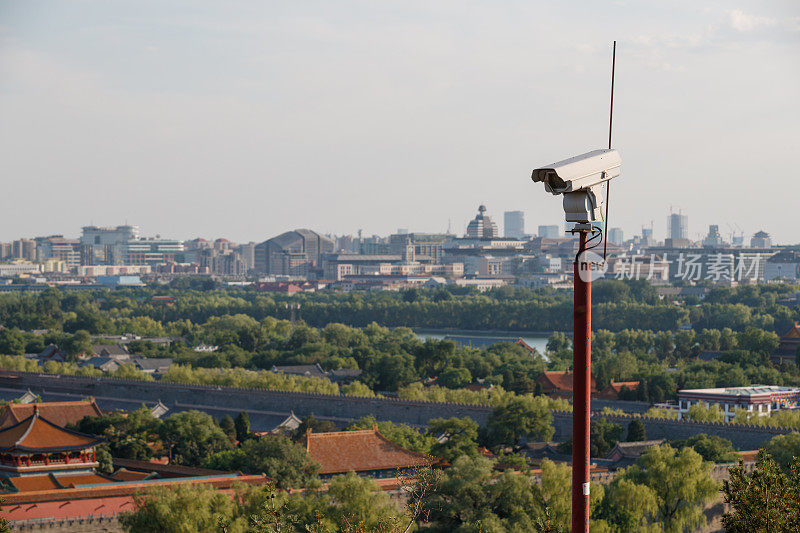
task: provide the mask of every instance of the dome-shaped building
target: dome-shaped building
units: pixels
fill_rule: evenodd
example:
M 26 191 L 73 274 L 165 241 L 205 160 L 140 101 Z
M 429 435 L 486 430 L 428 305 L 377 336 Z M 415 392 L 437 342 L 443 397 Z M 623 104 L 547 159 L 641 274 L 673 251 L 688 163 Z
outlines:
M 499 234 L 497 226 L 490 216 L 485 215 L 486 209 L 485 205 L 480 205 L 478 214 L 468 225 L 466 238 L 488 240 L 498 238 Z

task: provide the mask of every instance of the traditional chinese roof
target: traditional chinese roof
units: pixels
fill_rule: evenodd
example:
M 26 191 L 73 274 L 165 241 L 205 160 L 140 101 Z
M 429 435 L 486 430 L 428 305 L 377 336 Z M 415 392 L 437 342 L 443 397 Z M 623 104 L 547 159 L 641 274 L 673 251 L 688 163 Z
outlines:
M 791 330 L 784 335 L 783 335 L 782 339 L 800 339 L 800 324 L 795 323 Z
M 102 412 L 97 405 L 93 397 L 87 400 L 59 402 L 46 402 L 22 404 L 8 404 L 0 416 L 0 429 L 10 427 L 31 416 L 34 412 L 34 408 L 38 409 L 39 415 L 60 426 L 65 426 L 69 424 L 75 424 L 87 416 L 103 416 Z
M 93 345 L 92 349 L 95 354 L 102 357 L 110 357 L 118 359 L 127 359 L 130 355 L 127 348 L 125 346 L 118 344 L 103 344 L 99 345 Z
M 399 469 L 422 466 L 428 466 L 438 461 L 434 457 L 402 448 L 382 436 L 376 428 L 368 430 L 315 433 L 309 431 L 306 436 L 306 447 L 309 454 L 321 466 L 320 475 L 351 472 L 364 472 Z
M 33 393 L 29 388 L 23 395 L 16 399 L 16 403 L 27 404 L 35 402 L 38 397 L 37 395 Z
M 95 446 L 104 440 L 70 430 L 49 421 L 41 416 L 35 411 L 30 417 L 10 427 L 0 430 L 0 451 L 13 452 L 27 452 L 40 453 L 74 451 L 87 449 Z
M 124 468 L 121 468 L 110 477 L 118 481 L 139 481 L 147 478 L 154 477 L 160 477 L 155 473 L 151 473 L 128 470 Z
M 289 416 L 281 422 L 274 428 L 268 433 L 275 433 L 290 432 L 295 430 L 301 425 L 302 421 L 300 418 L 295 415 L 293 411 L 291 411 Z
M 85 485 L 92 485 L 112 483 L 116 482 L 115 479 L 92 472 L 88 473 L 60 475 L 55 475 L 51 473 L 35 475 L 12 477 L 7 478 L 7 482 L 11 484 L 20 492 L 26 492 L 52 490 L 74 488 Z
M 318 364 L 314 364 L 312 365 L 277 366 L 272 366 L 271 371 L 275 373 L 279 373 L 309 377 L 326 378 L 328 377 L 328 373 Z
M 573 381 L 574 375 L 573 371 L 545 371 L 539 380 L 545 392 L 549 389 L 559 392 L 573 392 Z M 593 376 L 591 378 L 591 391 L 596 393 L 596 382 Z
M 609 452 L 606 457 L 609 459 L 618 459 L 623 457 L 630 458 L 639 458 L 645 451 L 651 447 L 660 445 L 665 443 L 666 439 L 659 439 L 657 440 L 640 441 L 630 442 L 618 442 Z
M 617 399 L 624 388 L 626 388 L 631 391 L 637 390 L 639 386 L 639 381 L 617 382 L 612 379 L 608 387 L 606 387 L 600 394 L 600 398 Z

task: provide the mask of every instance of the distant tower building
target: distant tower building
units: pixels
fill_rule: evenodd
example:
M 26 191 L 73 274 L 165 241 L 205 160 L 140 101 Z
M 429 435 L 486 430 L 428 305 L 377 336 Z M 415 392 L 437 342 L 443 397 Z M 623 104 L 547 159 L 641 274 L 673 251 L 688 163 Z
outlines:
M 520 239 L 524 238 L 525 233 L 524 228 L 524 211 L 506 211 L 504 214 L 504 236 L 507 238 Z
M 753 248 L 771 248 L 772 246 L 771 239 L 769 234 L 762 230 L 758 232 L 751 238 L 750 245 Z
M 709 230 L 707 235 L 703 241 L 703 246 L 714 247 L 720 247 L 724 245 L 723 239 L 719 232 L 719 225 L 710 225 Z
M 539 237 L 544 238 L 551 238 L 551 239 L 560 237 L 560 229 L 558 225 L 539 225 L 537 233 Z
M 499 234 L 497 226 L 489 216 L 485 215 L 486 209 L 485 205 L 480 205 L 478 214 L 473 220 L 469 222 L 467 230 L 467 238 L 489 240 L 497 238 Z
M 674 213 L 669 215 L 668 220 L 668 237 L 674 241 L 680 239 L 688 239 L 688 216 Z
M 289 231 L 258 244 L 254 248 L 254 266 L 257 273 L 271 275 L 308 276 L 322 267 L 322 255 L 334 252 L 334 241 L 316 232 L 306 229 L 298 229 L 293 231 Z
M 12 256 L 16 259 L 22 259 L 30 261 L 34 261 L 36 258 L 36 241 L 29 239 L 21 239 L 12 242 Z
M 622 228 L 609 228 L 607 238 L 609 243 L 618 245 L 622 244 L 624 240 L 624 236 Z

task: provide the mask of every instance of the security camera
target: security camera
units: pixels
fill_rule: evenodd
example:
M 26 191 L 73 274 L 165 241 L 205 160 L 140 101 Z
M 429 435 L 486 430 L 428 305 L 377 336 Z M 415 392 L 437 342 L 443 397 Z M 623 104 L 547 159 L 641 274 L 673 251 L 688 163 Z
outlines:
M 533 182 L 543 182 L 546 191 L 555 195 L 564 194 L 563 202 L 567 222 L 574 222 L 583 224 L 602 221 L 602 197 L 598 194 L 600 185 L 620 175 L 621 158 L 618 152 L 612 149 L 599 149 L 533 170 L 532 177 Z
M 620 175 L 621 158 L 617 150 L 609 149 L 596 150 L 545 166 L 534 170 L 531 177 L 534 182 L 544 182 L 546 191 L 555 195 L 588 189 L 593 186 L 601 184 Z

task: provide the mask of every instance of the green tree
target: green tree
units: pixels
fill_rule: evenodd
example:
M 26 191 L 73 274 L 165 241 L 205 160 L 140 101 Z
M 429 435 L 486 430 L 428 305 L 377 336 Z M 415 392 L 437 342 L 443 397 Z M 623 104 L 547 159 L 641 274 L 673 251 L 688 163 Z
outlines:
M 227 471 L 240 471 L 250 474 L 265 474 L 276 482 L 277 487 L 282 489 L 315 486 L 319 465 L 312 460 L 304 448 L 285 436 L 270 436 L 256 439 L 249 439 L 243 442 L 240 447 L 219 451 L 205 458 L 202 463 L 202 467 Z
M 23 334 L 18 328 L 4 328 L 0 330 L 0 354 L 11 355 L 21 355 L 25 353 L 25 343 Z
M 5 518 L 1 517 L 0 518 L 0 533 L 9 533 L 11 530 L 8 522 Z M 4 499 L 0 496 L 0 509 L 4 503 Z
M 593 421 L 590 428 L 590 452 L 592 457 L 603 457 L 612 449 L 621 438 L 624 430 L 622 426 L 618 424 L 608 421 L 605 417 Z
M 673 443 L 676 448 L 690 447 L 700 454 L 705 461 L 709 461 L 713 463 L 728 463 L 738 461 L 740 458 L 735 449 L 730 441 L 716 435 L 709 435 L 702 433 L 691 437 L 685 441 L 680 441 Z
M 236 438 L 239 442 L 245 441 L 249 437 L 250 431 L 250 424 L 248 412 L 242 411 L 236 416 L 234 422 Z
M 767 452 L 761 452 L 757 458 L 755 470 L 749 472 L 741 465 L 730 469 L 730 480 L 724 480 L 722 489 L 725 501 L 732 508 L 723 515 L 723 525 L 728 533 L 750 533 L 793 532 L 800 531 L 800 460 L 795 459 L 788 474 L 780 469 Z
M 687 419 L 699 422 L 722 422 L 724 419 L 724 414 L 717 403 L 710 406 L 704 403 L 697 403 L 690 406 L 686 416 Z
M 78 355 L 82 353 L 89 354 L 93 353 L 91 337 L 88 331 L 81 329 L 67 337 L 63 343 L 63 347 L 67 354 L 72 360 L 76 359 Z
M 472 382 L 472 377 L 469 370 L 466 368 L 461 367 L 459 368 L 449 368 L 440 373 L 437 380 L 437 384 L 444 387 L 455 389 L 460 389 Z
M 166 418 L 159 429 L 160 436 L 169 450 L 172 460 L 180 464 L 193 466 L 198 465 L 208 456 L 216 452 L 232 448 L 231 442 L 225 434 L 208 414 L 199 411 L 192 410 L 174 414 Z
M 232 442 L 236 442 L 236 428 L 234 420 L 230 416 L 226 414 L 220 419 L 219 424 L 220 429 L 224 432 Z
M 406 526 L 409 521 L 405 512 L 395 505 L 373 480 L 366 479 L 351 472 L 345 475 L 335 476 L 328 484 L 328 491 L 322 507 L 322 514 L 335 524 L 335 531 L 354 531 L 385 533 L 400 531 Z
M 706 522 L 702 507 L 718 492 L 718 487 L 710 475 L 713 464 L 704 461 L 700 455 L 691 448 L 684 448 L 679 451 L 666 444 L 649 448 L 621 477 L 639 485 L 647 487 L 655 493 L 657 509 L 657 520 L 662 526 L 665 533 L 676 533 L 703 527 Z
M 770 455 L 773 459 L 784 471 L 788 471 L 795 458 L 800 458 L 800 433 L 796 432 L 783 435 L 778 435 L 769 440 L 762 450 Z
M 646 433 L 646 429 L 644 423 L 638 419 L 634 419 L 629 423 L 628 427 L 628 431 L 626 441 L 629 442 L 634 442 L 643 441 L 647 440 Z
M 379 433 L 387 439 L 401 447 L 413 451 L 421 453 L 429 453 L 436 442 L 435 438 L 429 435 L 422 433 L 416 429 L 404 424 L 398 424 L 388 421 L 383 421 L 377 422 L 373 416 L 366 416 L 356 421 L 347 426 L 346 431 L 373 429 L 373 427 L 377 427 Z
M 320 420 L 311 415 L 309 415 L 301 420 L 301 422 L 297 428 L 292 432 L 292 439 L 296 441 L 302 441 L 305 437 L 309 429 L 315 433 L 324 433 L 336 431 L 337 429 L 336 425 L 331 421 L 327 420 Z
M 443 419 L 439 418 L 430 420 L 428 426 L 428 435 L 435 438 L 443 436 L 447 439 L 442 442 L 437 441 L 430 450 L 431 454 L 450 462 L 463 455 L 470 456 L 478 456 L 477 444 L 479 425 L 468 417 L 460 418 L 454 417 L 449 419 Z
M 649 526 L 657 520 L 658 512 L 657 496 L 651 487 L 637 484 L 624 476 L 618 476 L 607 486 L 604 498 L 596 513 L 598 517 L 604 520 L 618 532 L 647 531 Z
M 421 496 L 415 494 L 412 498 L 411 508 L 419 505 L 423 519 L 420 530 L 440 532 L 463 531 L 519 532 L 528 531 L 566 531 L 570 528 L 571 514 L 570 467 L 545 460 L 542 464 L 541 485 L 527 476 L 507 471 L 495 477 L 492 461 L 482 457 L 461 456 L 454 461 L 451 467 L 443 472 L 435 485 L 435 489 Z M 591 489 L 591 504 L 593 508 L 602 500 L 604 491 L 601 485 L 593 485 Z M 594 522 L 593 526 L 599 527 L 593 531 L 602 531 L 601 524 Z
M 234 514 L 235 504 L 229 495 L 217 491 L 209 485 L 177 485 L 173 487 L 159 487 L 151 489 L 144 493 L 134 493 L 134 511 L 119 514 L 119 521 L 126 531 L 133 533 L 150 533 L 155 531 L 181 533 L 215 533 L 219 531 L 218 526 L 220 519 L 230 519 Z
M 555 432 L 552 423 L 552 415 L 548 408 L 546 400 L 541 397 L 516 397 L 495 408 L 489 417 L 483 431 L 485 440 L 489 446 L 504 445 L 515 445 L 522 439 L 549 440 Z
M 158 432 L 162 422 L 154 417 L 147 407 L 143 406 L 127 414 L 120 412 L 113 412 L 107 413 L 100 417 L 87 416 L 73 426 L 80 432 L 104 437 L 106 441 L 104 447 L 110 456 L 129 459 L 148 460 L 152 457 L 152 446 L 160 443 Z

